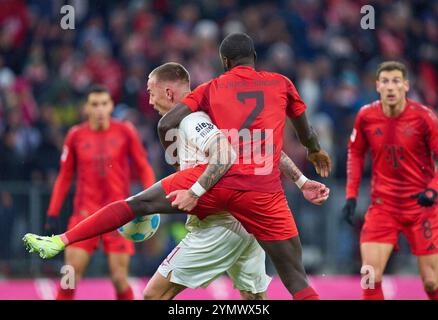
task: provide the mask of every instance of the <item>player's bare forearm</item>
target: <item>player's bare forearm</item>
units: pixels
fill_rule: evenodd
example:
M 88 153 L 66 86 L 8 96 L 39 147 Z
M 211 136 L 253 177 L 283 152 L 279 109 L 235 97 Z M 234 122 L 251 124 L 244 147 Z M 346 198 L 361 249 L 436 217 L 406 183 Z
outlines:
M 174 207 L 180 210 L 189 212 L 197 206 L 198 198 L 206 191 L 212 188 L 226 172 L 227 172 L 234 162 L 236 156 L 233 149 L 224 135 L 218 134 L 213 139 L 208 148 L 209 161 L 207 167 L 198 180 L 189 190 L 176 190 L 170 193 L 165 197 L 168 199 L 174 199 L 171 204 Z M 195 189 L 199 190 L 199 185 L 202 190 L 199 194 Z M 196 184 L 197 188 L 193 189 Z
M 280 166 L 280 170 L 283 174 L 294 182 L 295 182 L 299 179 L 302 174 L 302 173 L 291 159 L 282 151 L 281 153 Z
M 306 116 L 305 111 L 299 116 L 292 119 L 293 124 L 296 130 L 300 140 L 301 144 L 307 148 L 308 154 L 307 158 L 313 164 L 315 168 L 317 173 L 322 177 L 328 177 L 331 171 L 331 160 L 328 154 L 320 147 L 316 132 L 309 125 Z
M 172 150 L 171 145 L 176 142 L 177 136 L 177 129 L 181 121 L 188 115 L 193 111 L 183 103 L 178 103 L 177 105 L 162 117 L 158 123 L 157 129 L 160 142 L 164 150 L 166 155 L 166 159 L 172 159 L 171 163 L 178 172 L 180 167 L 178 161 L 177 149 Z
M 198 180 L 199 184 L 206 190 L 211 189 L 230 168 L 234 162 L 236 156 L 233 150 L 226 137 L 219 133 L 214 139 L 209 148 L 209 162 L 207 167 Z
M 295 128 L 299 138 L 301 144 L 307 148 L 309 153 L 317 152 L 321 149 L 319 143 L 316 133 L 313 128 L 309 124 L 305 112 L 304 112 L 299 116 L 291 120 Z
M 169 135 L 174 136 L 170 134 L 170 132 L 166 140 L 166 135 L 168 134 L 169 130 L 178 128 L 179 125 L 182 120 L 193 111 L 186 105 L 182 103 L 178 103 L 177 105 L 163 116 L 158 123 L 157 129 L 160 141 L 165 151 L 167 150 L 169 146 L 173 143 L 173 139 L 169 139 Z

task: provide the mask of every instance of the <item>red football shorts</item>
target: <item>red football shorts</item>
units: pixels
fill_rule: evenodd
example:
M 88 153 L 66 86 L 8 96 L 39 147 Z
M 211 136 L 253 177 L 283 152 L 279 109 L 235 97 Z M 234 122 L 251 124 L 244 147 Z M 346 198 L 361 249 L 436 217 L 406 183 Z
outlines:
M 116 230 L 104 234 L 103 235 L 86 240 L 77 242 L 68 246 L 73 247 L 80 248 L 86 251 L 90 255 L 99 248 L 100 239 L 103 243 L 103 251 L 106 253 L 121 253 L 125 254 L 134 255 L 135 251 L 135 247 L 133 242 L 125 238 Z M 73 215 L 70 219 L 68 226 L 68 230 L 69 230 L 86 218 L 78 215 Z
M 198 205 L 189 213 L 196 215 L 201 219 L 211 214 L 226 211 L 232 214 L 235 218 L 239 220 L 246 230 L 259 240 L 284 240 L 297 236 L 298 233 L 296 225 L 283 192 L 272 193 L 249 191 L 240 191 L 229 189 L 214 187 L 198 199 Z M 180 171 L 169 176 L 161 180 L 162 186 L 166 194 L 178 189 L 188 189 L 194 184 L 205 169 L 205 167 L 196 167 Z
M 418 211 L 414 212 L 401 213 L 396 213 L 384 204 L 374 204 L 369 207 L 365 217 L 365 222 L 362 228 L 360 239 L 360 243 L 373 242 L 394 244 L 396 250 L 400 232 L 404 234 L 408 242 L 412 252 L 416 256 L 430 255 L 438 253 L 438 215 L 436 206 L 428 208 L 422 208 Z

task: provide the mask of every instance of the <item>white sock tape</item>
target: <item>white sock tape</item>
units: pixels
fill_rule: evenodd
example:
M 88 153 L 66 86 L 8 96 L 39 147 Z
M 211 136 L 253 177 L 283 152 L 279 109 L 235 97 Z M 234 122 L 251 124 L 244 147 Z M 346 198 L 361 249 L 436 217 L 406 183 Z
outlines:
M 298 187 L 300 190 L 304 184 L 308 181 L 308 179 L 305 175 L 301 175 L 299 179 L 296 181 L 295 182 L 295 183 Z
M 207 191 L 201 186 L 197 180 L 196 184 L 195 182 L 190 189 L 191 191 L 199 197 L 200 197 Z

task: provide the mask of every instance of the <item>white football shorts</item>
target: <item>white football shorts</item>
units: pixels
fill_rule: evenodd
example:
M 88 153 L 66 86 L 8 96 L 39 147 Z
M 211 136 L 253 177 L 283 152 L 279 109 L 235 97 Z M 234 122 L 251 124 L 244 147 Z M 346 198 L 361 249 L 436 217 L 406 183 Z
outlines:
M 266 292 L 271 279 L 266 273 L 265 264 L 265 253 L 253 236 L 248 233 L 237 220 L 230 223 L 202 228 L 194 228 L 186 236 L 172 251 L 158 268 L 158 272 L 166 279 L 171 271 L 171 282 L 190 288 L 206 287 L 225 272 L 231 277 L 235 289 L 256 293 Z

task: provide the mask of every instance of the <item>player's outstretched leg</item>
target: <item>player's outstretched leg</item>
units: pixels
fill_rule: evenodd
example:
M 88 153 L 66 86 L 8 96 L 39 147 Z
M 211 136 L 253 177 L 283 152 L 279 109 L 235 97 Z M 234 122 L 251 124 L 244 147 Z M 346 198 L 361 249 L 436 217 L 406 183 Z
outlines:
M 171 213 L 175 212 L 162 187 L 161 182 L 157 182 L 152 186 L 137 195 L 124 200 L 114 202 L 97 211 L 89 217 L 78 224 L 70 230 L 61 235 L 57 235 L 50 237 L 43 237 L 32 234 L 26 234 L 23 239 L 25 245 L 29 252 L 35 252 L 39 254 L 42 259 L 51 258 L 55 256 L 60 252 L 64 250 L 65 246 L 73 243 L 91 238 L 114 230 L 130 221 L 135 217 L 157 213 Z
M 152 186 L 145 190 L 127 199 L 126 202 L 133 213 L 134 217 L 142 216 L 150 214 L 159 213 L 174 213 L 179 211 L 172 207 L 170 200 L 166 199 L 166 194 L 163 189 L 161 182 L 161 180 Z
M 265 241 L 259 240 L 260 245 L 270 257 L 284 285 L 296 300 L 319 300 L 319 296 L 309 284 L 302 261 L 302 249 L 299 236 L 296 236 L 286 240 L 279 240 Z

